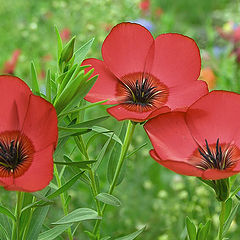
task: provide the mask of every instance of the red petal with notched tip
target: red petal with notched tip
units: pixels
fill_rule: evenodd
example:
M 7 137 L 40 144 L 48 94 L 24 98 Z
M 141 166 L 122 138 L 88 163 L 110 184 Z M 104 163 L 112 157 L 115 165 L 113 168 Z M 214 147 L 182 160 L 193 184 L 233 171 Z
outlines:
M 0 100 L 0 132 L 6 131 L 17 130 L 21 129 L 22 125 L 23 124 L 28 107 L 29 98 L 32 93 L 27 85 L 23 81 L 16 77 L 12 76 L 8 76 L 2 75 L 4 76 L 0 76 L 0 87 L 1 91 Z
M 90 102 L 96 102 L 109 99 L 108 100 L 105 104 L 116 104 L 118 103 L 117 90 L 117 85 L 119 81 L 111 72 L 106 66 L 104 62 L 100 60 L 92 58 L 83 61 L 82 65 L 89 65 L 93 66 L 86 69 L 88 71 L 93 68 L 94 68 L 94 72 L 92 76 L 99 75 L 94 85 L 85 97 L 85 101 L 86 100 Z
M 176 110 L 186 111 L 189 106 L 197 100 L 204 95 L 208 94 L 208 89 L 207 84 L 203 81 L 197 80 L 199 81 L 194 81 L 190 83 L 183 85 L 169 88 L 169 91 L 168 100 L 166 104 L 168 106 L 173 110 L 178 109 Z
M 155 39 L 155 43 L 152 47 L 154 48 L 154 54 L 153 61 L 151 65 L 150 73 L 157 78 L 168 87 L 179 86 L 183 84 L 190 83 L 195 80 L 197 80 L 200 73 L 201 63 L 200 55 L 198 47 L 193 39 L 179 34 L 161 34 Z
M 116 77 L 120 78 L 128 74 L 133 73 L 140 72 L 144 72 L 146 59 L 149 50 L 151 45 L 153 44 L 154 40 L 150 32 L 145 28 L 140 25 L 132 23 L 122 23 L 115 26 L 105 40 L 102 47 L 102 53 L 103 59 L 107 66 Z
M 196 141 L 201 145 L 205 145 L 205 139 L 211 144 L 215 143 L 219 137 L 219 142 L 222 143 L 234 144 L 238 147 L 240 147 L 240 120 L 239 122 L 240 114 L 240 95 L 232 92 L 222 91 L 213 91 L 210 93 L 202 97 L 189 108 L 186 115 L 186 120 L 188 127 Z
M 171 112 L 173 113 L 168 113 L 160 115 L 148 121 L 144 126 L 144 127 L 157 154 L 162 160 L 170 160 L 188 163 L 189 158 L 192 154 L 194 150 L 198 147 L 191 135 L 191 134 L 185 122 L 185 113 L 181 112 Z
M 151 149 L 149 153 L 150 153 L 150 156 L 160 164 L 165 167 L 179 174 L 191 176 L 194 176 L 201 177 L 203 171 L 185 162 L 168 160 L 164 160 L 160 159 L 155 150 Z
M 53 154 L 54 150 L 52 145 L 34 154 L 32 163 L 28 170 L 21 176 L 13 179 L 13 183 L 9 185 L 6 184 L 4 187 L 7 190 L 30 192 L 38 191 L 42 189 L 47 186 L 52 179 L 53 175 Z M 1 182 L 2 178 L 0 178 Z
M 22 130 L 23 133 L 31 140 L 33 145 L 36 152 L 44 149 L 50 145 L 56 147 L 58 136 L 57 120 L 57 116 L 56 111 L 52 104 L 51 104 L 39 96 L 31 95 L 30 97 L 29 104 L 26 116 Z
M 158 109 L 154 109 L 153 111 L 147 111 L 143 112 L 133 111 L 128 110 L 128 109 L 124 104 L 120 104 L 116 106 L 114 106 L 112 107 L 107 109 L 108 113 L 114 117 L 119 121 L 125 120 L 128 119 L 137 122 L 142 122 L 154 117 L 160 114 L 167 112 L 168 112 L 171 110 L 167 107 L 162 107 Z

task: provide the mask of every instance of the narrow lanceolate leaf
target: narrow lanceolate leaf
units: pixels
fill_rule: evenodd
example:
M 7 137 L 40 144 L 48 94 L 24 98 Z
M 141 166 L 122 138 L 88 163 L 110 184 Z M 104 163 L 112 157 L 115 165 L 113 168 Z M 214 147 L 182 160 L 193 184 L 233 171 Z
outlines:
M 38 238 L 38 236 L 42 228 L 43 222 L 44 222 L 46 217 L 49 210 L 49 206 L 45 206 L 43 207 L 37 208 L 34 212 L 32 217 L 30 225 L 29 230 L 27 237 L 27 240 L 39 239 Z
M 90 40 L 78 49 L 75 53 L 75 63 L 79 63 L 80 64 L 85 58 L 88 52 L 91 47 L 94 40 L 94 38 L 93 38 Z
M 58 165 L 72 166 L 84 169 L 90 169 L 88 165 L 91 164 L 95 163 L 97 161 L 95 160 L 91 160 L 87 161 L 73 162 L 53 162 Z
M 0 239 L 4 238 L 2 239 L 4 240 L 10 240 L 10 237 L 9 237 L 7 232 L 5 228 L 0 224 L 0 234 L 1 238 Z
M 145 225 L 143 228 L 133 233 L 116 239 L 114 240 L 133 240 L 137 237 L 144 231 L 145 227 Z
M 226 202 L 225 212 L 224 217 L 224 221 L 225 223 L 228 218 L 231 212 L 232 208 L 232 201 L 233 203 L 232 198 L 229 198 Z
M 101 101 L 94 103 L 86 105 L 82 107 L 77 107 L 72 109 L 68 111 L 62 112 L 62 113 L 58 115 L 58 118 L 65 116 L 69 114 L 77 113 L 83 110 L 97 106 L 108 101 L 109 100 L 104 100 L 102 101 Z
M 101 218 L 96 211 L 93 210 L 88 208 L 80 208 L 78 209 L 77 209 L 65 216 L 56 222 L 55 222 L 51 224 L 59 225 L 64 224 L 69 224 L 78 222 L 86 220 L 98 219 L 102 219 Z
M 202 226 L 200 227 L 202 228 L 199 228 L 197 236 L 197 240 L 206 240 L 208 239 L 208 235 L 210 228 L 211 222 L 209 219 L 206 224 Z
M 238 208 L 240 204 L 239 200 L 233 208 L 228 218 L 223 227 L 223 235 L 225 235 L 230 227 L 231 224 L 235 217 L 237 213 Z
M 101 193 L 97 195 L 96 198 L 100 201 L 106 204 L 119 207 L 121 204 L 120 200 L 114 196 L 107 193 Z
M 149 143 L 145 143 L 143 144 L 132 152 L 127 155 L 126 158 L 128 158 L 133 155 L 135 154 Z
M 16 221 L 16 219 L 13 213 L 8 209 L 6 207 L 0 206 L 0 213 L 1 213 L 9 217 L 14 221 Z
M 69 189 L 80 177 L 84 172 L 81 172 L 77 174 L 68 181 L 57 190 L 53 193 L 47 196 L 48 199 L 52 199 L 58 196 Z
M 122 145 L 122 142 L 120 138 L 115 134 L 112 136 L 113 131 L 107 129 L 102 127 L 96 126 L 95 126 L 91 128 L 93 132 L 94 131 L 98 133 L 100 133 L 106 136 L 110 137 L 121 145 Z
M 51 80 L 51 71 L 49 68 L 47 72 L 46 83 L 46 97 L 47 101 L 51 102 L 52 95 Z
M 73 225 L 71 224 L 67 224 L 65 225 L 60 225 L 56 226 L 53 228 L 44 232 L 39 235 L 38 240 L 52 240 L 59 236 L 62 233 L 67 229 Z
M 58 45 L 57 43 L 58 49 L 57 48 L 58 51 L 58 61 L 60 58 L 63 46 L 61 37 L 57 27 L 55 25 L 55 30 L 57 37 L 57 41 Z
M 58 139 L 67 137 L 72 136 L 76 136 L 84 134 L 89 132 L 92 130 L 89 128 L 76 128 L 60 127 L 59 125 L 59 134 L 58 137 L 60 138 Z
M 104 157 L 109 145 L 111 141 L 112 137 L 110 137 L 106 142 L 102 148 L 100 152 L 97 157 L 96 162 L 93 167 L 94 171 L 96 171 L 101 163 Z
M 101 116 L 103 117 L 99 117 L 95 119 L 90 120 L 75 124 L 71 125 L 68 126 L 71 128 L 89 128 L 94 126 L 99 123 L 108 119 L 110 117 L 108 116 Z
M 31 63 L 31 84 L 32 92 L 36 95 L 40 96 L 40 91 L 38 83 L 36 70 L 35 67 L 33 60 Z
M 196 240 L 197 233 L 195 224 L 191 221 L 189 217 L 186 217 L 186 223 L 188 234 L 190 240 Z

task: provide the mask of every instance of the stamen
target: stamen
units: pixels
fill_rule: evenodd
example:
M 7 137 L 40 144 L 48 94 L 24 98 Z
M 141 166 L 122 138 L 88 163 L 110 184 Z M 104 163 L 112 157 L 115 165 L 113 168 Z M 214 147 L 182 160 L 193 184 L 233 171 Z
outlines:
M 224 149 L 223 151 L 222 147 L 219 142 L 219 137 L 216 142 L 216 146 L 215 144 L 211 144 L 210 146 L 205 138 L 205 146 L 204 148 L 199 146 L 198 149 L 197 149 L 200 155 L 200 159 L 201 159 L 200 163 L 195 160 L 196 162 L 196 166 L 199 168 L 204 170 L 209 169 L 218 169 L 223 170 L 228 168 L 232 166 L 236 160 L 237 159 L 233 159 L 233 154 L 234 150 L 238 155 L 240 152 L 240 150 L 233 146 L 232 145 L 228 146 L 224 143 Z M 193 156 L 197 156 L 194 153 Z

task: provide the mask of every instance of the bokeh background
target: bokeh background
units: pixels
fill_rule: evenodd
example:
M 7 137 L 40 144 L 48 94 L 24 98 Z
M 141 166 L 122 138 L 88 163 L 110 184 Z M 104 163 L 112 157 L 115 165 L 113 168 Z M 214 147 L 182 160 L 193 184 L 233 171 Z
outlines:
M 78 48 L 89 40 L 95 38 L 87 57 L 101 58 L 101 44 L 114 25 L 124 21 L 136 22 L 148 28 L 155 37 L 162 33 L 173 32 L 184 34 L 194 39 L 200 48 L 202 60 L 202 70 L 200 78 L 207 81 L 210 89 L 222 89 L 238 92 L 240 88 L 239 66 L 240 56 L 240 0 L 180 0 L 151 0 L 147 1 L 131 0 L 0 0 L 0 72 L 13 74 L 28 82 L 30 77 L 30 61 L 34 61 L 37 69 L 39 82 L 43 87 L 45 82 L 45 74 L 49 68 L 53 71 L 57 69 L 57 41 L 54 26 L 59 29 L 62 38 L 65 42 L 76 35 L 76 48 Z M 137 153 L 128 159 L 125 177 L 121 185 L 117 187 L 115 194 L 121 201 L 123 205 L 119 208 L 109 207 L 102 228 L 103 235 L 109 235 L 116 237 L 130 233 L 146 225 L 146 231 L 137 239 L 152 240 L 178 240 L 186 238 L 185 219 L 186 214 L 196 223 L 205 222 L 210 218 L 213 220 L 209 239 L 214 239 L 217 233 L 219 207 L 215 200 L 214 193 L 194 177 L 184 177 L 171 172 L 156 163 L 150 157 L 148 153 L 151 147 L 142 128 L 138 125 L 130 151 L 132 151 L 144 143 L 149 143 Z M 70 210 L 80 207 L 95 207 L 88 186 L 79 181 L 70 192 L 71 198 Z M 110 152 L 107 153 L 98 172 L 101 191 L 107 191 L 108 187 L 106 172 Z M 96 158 L 106 140 L 104 137 L 100 137 L 91 143 L 89 150 L 92 159 Z M 48 214 L 46 225 L 59 218 L 63 215 L 60 203 L 57 202 Z M 2 188 L 0 191 L 2 204 L 14 206 L 15 202 L 15 193 L 6 193 Z M 240 219 L 239 215 L 231 226 L 229 234 L 231 240 L 239 240 L 240 230 L 238 223 Z M 90 119 L 95 117 L 107 115 L 105 105 L 86 112 L 86 118 Z M 118 133 L 122 124 L 111 118 L 101 125 Z M 94 222 L 84 222 L 79 228 L 77 235 L 78 239 L 88 239 L 87 235 L 81 232 L 83 228 L 91 229 Z M 71 139 L 65 146 L 65 153 L 73 152 L 75 159 L 82 157 L 73 149 Z M 87 140 L 91 135 L 85 137 Z

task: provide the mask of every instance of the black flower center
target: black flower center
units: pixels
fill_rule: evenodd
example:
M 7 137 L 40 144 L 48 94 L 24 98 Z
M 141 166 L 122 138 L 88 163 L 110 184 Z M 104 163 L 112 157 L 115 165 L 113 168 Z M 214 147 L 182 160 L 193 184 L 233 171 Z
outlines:
M 209 146 L 209 145 L 206 139 L 205 140 L 205 144 L 206 144 L 204 148 L 200 147 L 198 149 L 202 159 L 201 163 L 197 165 L 197 167 L 205 170 L 208 169 L 218 169 L 223 170 L 228 168 L 232 166 L 236 160 L 233 159 L 233 155 L 236 150 L 233 146 L 226 146 L 225 145 L 224 150 L 219 143 L 219 137 L 214 148 L 214 145 Z
M 28 156 L 24 151 L 23 146 L 21 142 L 17 140 L 11 140 L 10 144 L 4 142 L 0 142 L 0 165 L 5 168 L 5 170 L 9 171 L 10 172 L 14 172 L 15 169 L 24 162 L 24 161 Z
M 150 74 L 146 75 L 142 73 L 136 73 L 134 74 L 130 74 L 125 76 L 121 79 L 118 91 L 119 98 L 123 104 L 125 104 L 129 110 L 136 111 L 148 111 L 153 108 L 157 108 L 163 106 L 167 101 L 168 96 L 168 92 L 167 87 L 163 84 L 157 79 Z
M 28 168 L 31 164 L 33 156 L 34 150 L 32 143 L 27 136 L 24 135 L 18 131 L 5 131 L 7 132 L 0 133 L 0 176 L 2 177 L 6 177 L 12 175 L 17 176 L 21 176 Z
M 157 90 L 157 87 L 152 85 L 148 80 L 147 77 L 140 82 L 138 79 L 135 83 L 131 83 L 128 85 L 124 83 L 123 83 L 126 88 L 126 89 L 128 92 L 128 101 L 127 99 L 126 103 L 134 104 L 138 104 L 144 106 L 152 106 L 154 101 L 158 96 L 161 92 L 160 90 Z

